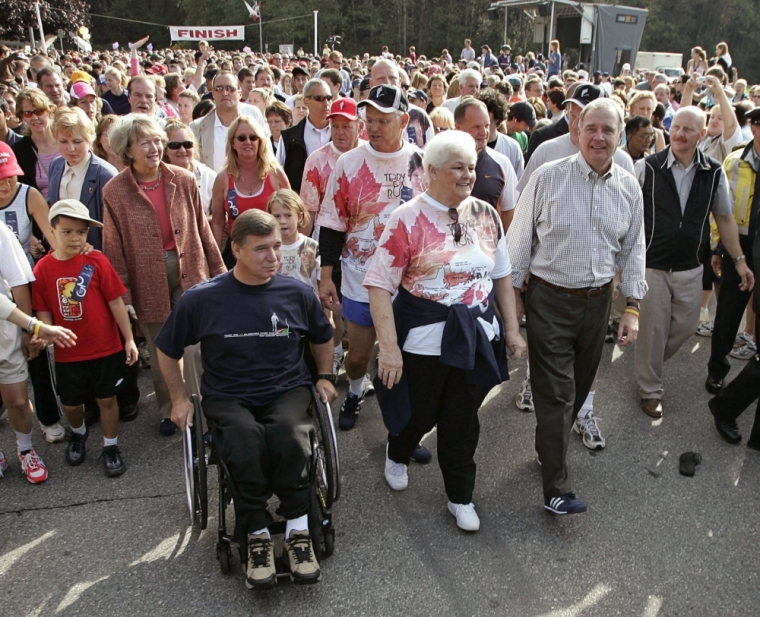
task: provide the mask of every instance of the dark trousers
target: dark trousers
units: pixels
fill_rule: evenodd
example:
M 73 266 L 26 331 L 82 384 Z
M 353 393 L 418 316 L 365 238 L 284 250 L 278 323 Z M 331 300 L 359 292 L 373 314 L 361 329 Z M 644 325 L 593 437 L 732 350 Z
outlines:
M 722 271 L 720 292 L 718 296 L 711 343 L 711 354 L 708 363 L 708 373 L 712 378 L 724 379 L 732 367 L 726 357 L 732 349 L 745 309 L 753 291 L 744 291 L 739 288 L 741 281 L 732 258 L 728 255 L 724 255 L 722 259 Z M 747 236 L 740 236 L 742 248 L 747 258 L 746 264 L 753 270 L 752 255 Z
M 59 422 L 61 418 L 61 413 L 52 383 L 47 355 L 47 351 L 42 351 L 36 358 L 28 362 L 29 372 L 33 388 L 35 413 L 39 422 L 45 426 L 50 426 Z M 138 386 L 139 362 L 131 366 L 125 366 L 124 381 L 117 394 L 117 400 L 120 409 L 137 404 L 140 397 L 140 391 Z M 94 397 L 88 397 L 85 402 L 85 407 L 97 414 L 99 410 Z
M 310 502 L 308 468 L 311 452 L 310 434 L 314 427 L 307 410 L 311 401 L 311 391 L 304 387 L 286 392 L 264 407 L 249 407 L 237 399 L 214 396 L 203 397 L 202 407 L 210 428 L 217 453 L 227 466 L 236 489 L 237 499 L 235 503 L 237 529 L 247 534 L 272 525 L 273 519 L 267 509 L 267 502 L 274 492 L 280 499 L 279 515 L 288 520 L 297 518 L 308 513 Z
M 610 286 L 604 294 L 591 298 L 573 295 L 551 288 L 533 279 L 529 282 L 526 300 L 527 329 L 530 366 L 530 378 L 537 422 L 536 433 L 536 448 L 542 464 L 543 488 L 545 497 L 553 497 L 572 492 L 571 482 L 566 463 L 566 456 L 573 423 L 591 388 L 600 362 L 611 304 L 612 290 Z
M 478 443 L 480 429 L 478 415 L 478 410 L 490 388 L 485 386 L 468 384 L 465 371 L 442 364 L 437 356 L 425 356 L 403 352 L 403 361 L 409 385 L 412 416 L 405 428 L 397 435 L 389 434 L 388 457 L 396 463 L 409 464 L 411 455 L 423 436 L 437 426 L 437 453 L 447 495 L 451 502 L 457 504 L 468 504 L 472 502 L 476 473 L 475 453 Z
M 712 399 L 711 406 L 720 417 L 727 421 L 734 421 L 752 404 L 760 397 L 760 361 L 755 354 L 745 365 L 743 369 L 734 380 L 721 390 L 719 394 Z M 754 422 L 749 440 L 760 445 L 760 401 L 758 401 Z M 755 336 L 760 336 L 760 322 L 757 322 Z

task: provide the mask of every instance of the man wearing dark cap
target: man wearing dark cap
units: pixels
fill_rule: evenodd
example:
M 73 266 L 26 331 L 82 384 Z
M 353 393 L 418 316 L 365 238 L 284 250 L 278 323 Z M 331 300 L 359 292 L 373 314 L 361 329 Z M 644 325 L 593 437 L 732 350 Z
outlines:
M 409 99 L 410 104 L 414 105 L 424 110 L 427 108 L 428 102 L 428 98 L 425 92 L 421 90 L 417 89 L 410 89 L 407 93 L 408 101 Z
M 423 153 L 405 139 L 405 130 L 409 120 L 409 105 L 406 95 L 397 85 L 379 85 L 372 88 L 368 98 L 359 104 L 370 142 L 360 145 L 339 158 L 328 181 L 323 203 L 318 217 L 321 264 L 320 297 L 325 308 L 332 311 L 339 302 L 338 292 L 332 278 L 333 269 L 340 264 L 342 271 L 342 316 L 348 323 L 349 350 L 344 361 L 349 387 L 349 393 L 340 410 L 339 425 L 342 430 L 350 430 L 355 426 L 362 400 L 367 392 L 367 373 L 374 348 L 376 333 L 369 307 L 368 293 L 362 282 L 372 260 L 380 234 L 394 210 L 417 194 L 410 178 L 410 159 Z M 430 455 L 419 446 L 413 458 L 429 460 Z
M 727 177 L 734 218 L 738 226 L 740 244 L 746 257 L 746 265 L 756 274 L 755 259 L 760 258 L 760 252 L 754 247 L 757 234 L 757 224 L 760 214 L 760 107 L 745 113 L 754 139 L 744 148 L 733 152 L 724 160 L 723 167 Z M 734 261 L 720 242 L 712 263 L 719 262 L 721 275 L 721 291 L 718 298 L 711 344 L 711 354 L 708 364 L 708 376 L 705 385 L 708 392 L 716 395 L 723 386 L 723 381 L 731 367 L 726 357 L 732 349 L 744 311 L 752 294 L 750 290 L 741 290 L 738 283 L 740 279 Z M 738 378 L 731 385 L 732 389 L 741 382 Z M 757 365 L 757 359 L 750 358 L 750 363 Z M 756 437 L 753 429 L 753 437 L 760 441 L 760 432 Z M 750 392 L 757 392 L 757 387 L 751 387 Z M 756 419 L 757 427 L 760 431 L 760 424 Z
M 512 104 L 509 109 L 507 117 L 507 135 L 517 141 L 524 154 L 528 148 L 528 136 L 526 132 L 532 129 L 536 124 L 536 117 L 535 110 L 531 104 L 526 102 L 518 102 Z
M 566 114 L 564 119 L 545 127 L 543 127 L 532 133 L 526 155 L 526 162 L 528 162 L 537 148 L 544 142 L 564 135 L 569 132 L 569 120 Z M 574 90 L 568 90 L 568 98 L 565 103 L 572 102 L 578 105 L 581 109 L 593 100 L 602 96 L 602 92 L 600 88 L 592 84 L 584 83 L 579 83 Z
M 294 111 L 294 101 L 297 96 L 303 93 L 303 89 L 310 77 L 309 72 L 300 65 L 295 65 L 292 70 L 292 84 L 294 91 L 292 95 L 287 98 L 285 102 L 290 108 L 293 113 Z
M 501 52 L 497 58 L 497 60 L 499 67 L 505 74 L 509 74 L 509 68 L 512 62 L 511 55 L 511 47 L 507 44 L 501 46 Z

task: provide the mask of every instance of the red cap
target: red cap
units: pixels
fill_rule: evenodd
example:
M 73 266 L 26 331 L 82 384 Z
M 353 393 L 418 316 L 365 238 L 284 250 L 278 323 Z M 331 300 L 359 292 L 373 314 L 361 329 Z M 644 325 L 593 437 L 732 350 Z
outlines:
M 0 141 L 0 181 L 12 176 L 23 176 L 24 174 L 17 161 L 15 154 L 9 145 L 2 141 Z
M 356 102 L 351 98 L 344 97 L 336 100 L 332 103 L 329 116 L 327 117 L 338 116 L 336 115 L 342 116 L 352 121 L 358 119 Z

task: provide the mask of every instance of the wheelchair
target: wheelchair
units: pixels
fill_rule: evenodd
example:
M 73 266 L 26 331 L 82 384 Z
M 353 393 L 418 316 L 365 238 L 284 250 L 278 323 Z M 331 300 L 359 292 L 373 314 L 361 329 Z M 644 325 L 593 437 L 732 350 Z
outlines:
M 218 484 L 218 538 L 216 546 L 217 559 L 222 573 L 227 574 L 231 571 L 232 551 L 233 547 L 237 549 L 240 562 L 245 565 L 247 561 L 246 537 L 243 532 L 227 532 L 227 508 L 236 501 L 236 489 L 225 463 L 218 457 L 212 441 L 208 446 L 204 441 L 201 406 L 197 396 L 193 395 L 194 417 L 192 427 L 187 426 L 183 438 L 183 463 L 187 505 L 192 527 L 203 530 L 207 528 L 209 510 L 207 480 L 208 466 L 217 466 Z M 337 438 L 329 406 L 322 402 L 316 389 L 311 386 L 312 399 L 309 410 L 314 426 L 310 433 L 312 454 L 309 464 L 310 502 L 308 525 L 316 558 L 321 564 L 322 558 L 331 556 L 334 551 L 335 531 L 333 527 L 332 506 L 340 498 L 340 471 Z M 278 578 L 291 575 L 281 555 L 276 558 L 277 574 Z M 272 536 L 285 533 L 286 521 L 278 521 L 268 527 Z

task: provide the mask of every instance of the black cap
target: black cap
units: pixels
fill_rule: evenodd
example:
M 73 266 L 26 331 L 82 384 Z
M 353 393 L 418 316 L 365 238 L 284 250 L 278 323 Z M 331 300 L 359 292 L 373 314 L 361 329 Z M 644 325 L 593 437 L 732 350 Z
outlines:
M 429 101 L 427 94 L 423 91 L 419 89 L 411 89 L 406 92 L 408 100 L 414 99 L 421 100 L 427 105 Z
M 382 113 L 390 113 L 397 111 L 407 112 L 409 108 L 408 100 L 403 90 L 397 86 L 389 85 L 379 85 L 373 87 L 370 91 L 369 97 L 358 104 L 359 107 L 372 106 Z
M 527 123 L 528 127 L 532 129 L 536 124 L 536 115 L 534 107 L 530 103 L 524 102 L 518 102 L 512 104 L 509 109 L 509 116 L 518 120 L 519 121 L 524 121 Z
M 370 90 L 370 77 L 367 75 L 362 78 L 359 88 L 360 88 L 360 92 L 362 92 Z
M 757 107 L 749 111 L 745 112 L 744 117 L 751 124 L 756 125 L 760 125 L 760 107 Z
M 598 86 L 588 83 L 579 82 L 580 84 L 575 90 L 572 97 L 563 101 L 563 105 L 569 102 L 573 102 L 583 108 L 589 103 L 598 98 L 603 97 L 603 92 Z

